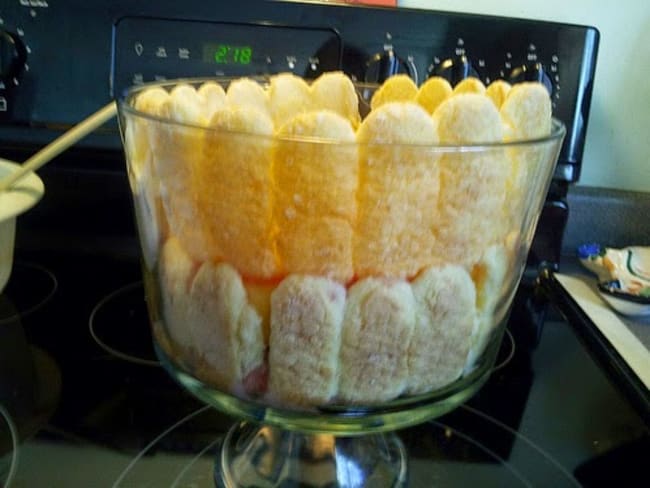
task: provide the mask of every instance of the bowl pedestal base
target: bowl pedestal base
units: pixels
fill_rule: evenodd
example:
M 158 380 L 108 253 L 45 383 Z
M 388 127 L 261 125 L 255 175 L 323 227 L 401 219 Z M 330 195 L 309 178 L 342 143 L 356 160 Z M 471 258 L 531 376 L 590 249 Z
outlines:
M 247 422 L 241 422 L 232 427 L 222 440 L 215 464 L 214 479 L 216 487 L 285 487 L 354 488 L 367 486 L 402 487 L 407 485 L 407 454 L 401 440 L 395 433 L 373 434 L 349 437 L 340 437 L 329 434 L 316 434 L 282 430 L 275 427 Z

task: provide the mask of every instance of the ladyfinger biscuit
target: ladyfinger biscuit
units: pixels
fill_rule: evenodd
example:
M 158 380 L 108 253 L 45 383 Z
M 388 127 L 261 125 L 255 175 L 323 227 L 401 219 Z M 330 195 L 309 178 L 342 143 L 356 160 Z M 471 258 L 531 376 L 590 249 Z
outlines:
M 476 288 L 476 323 L 472 332 L 470 349 L 467 361 L 466 369 L 472 368 L 485 349 L 494 331 L 506 314 L 505 304 L 510 304 L 515 284 L 519 281 L 512 279 L 509 275 L 513 272 L 511 259 L 504 245 L 493 245 L 486 248 L 480 260 L 476 263 L 471 271 L 471 276 Z
M 205 115 L 207 120 L 210 120 L 216 111 L 224 107 L 226 103 L 226 94 L 222 86 L 215 82 L 204 82 L 197 90 L 198 97 L 202 101 Z
M 375 278 L 365 278 L 349 288 L 344 317 L 340 358 L 340 379 L 338 397 L 338 401 L 358 404 L 375 403 L 394 399 L 404 392 L 408 384 L 409 373 L 408 362 L 408 352 L 414 329 L 416 304 L 411 287 L 406 281 L 392 281 Z
M 201 226 L 205 229 L 214 245 L 212 259 L 223 259 L 233 265 L 239 272 L 248 277 L 267 278 L 275 276 L 277 269 L 272 233 L 271 175 L 273 123 L 268 116 L 254 108 L 247 106 L 236 108 L 228 107 L 217 111 L 209 123 L 211 130 L 207 130 L 204 156 L 195 168 L 195 186 L 197 192 Z
M 262 365 L 264 361 L 264 348 L 260 318 L 246 300 L 246 293 L 239 275 L 233 267 L 226 263 L 214 264 L 205 261 L 199 268 L 192 282 L 188 298 L 187 322 L 192 328 L 196 351 L 206 368 L 198 374 L 225 391 L 241 392 L 247 376 Z
M 133 105 L 136 110 L 143 113 L 157 117 L 161 115 L 163 105 L 169 97 L 169 93 L 161 87 L 152 87 L 146 89 L 137 95 Z M 135 138 L 135 142 L 138 144 L 138 148 L 145 152 L 149 152 L 150 148 L 148 137 L 145 135 L 142 137 Z M 142 123 L 150 119 L 138 118 L 137 120 Z
M 196 272 L 197 266 L 184 249 L 178 239 L 172 236 L 162 246 L 158 271 L 163 320 L 166 330 L 175 348 L 180 348 L 181 356 L 190 357 L 194 355 L 196 343 L 194 339 L 193 330 L 188 318 L 192 305 L 189 299 L 190 286 Z
M 500 217 L 503 209 L 505 181 L 509 172 L 509 164 L 502 149 L 497 146 L 444 154 L 440 162 L 440 212 L 436 232 L 439 244 L 439 252 L 451 262 L 464 265 L 469 269 L 480 257 L 485 246 L 501 239 L 506 235 Z M 449 98 L 438 107 L 433 115 L 441 143 L 462 144 L 501 142 L 503 129 L 497 109 L 488 97 L 476 94 L 458 94 Z
M 474 93 L 459 93 L 450 97 L 440 104 L 433 114 L 433 118 L 437 123 L 437 128 L 440 142 L 444 144 L 464 144 L 501 142 L 503 131 L 497 109 L 487 97 Z
M 337 391 L 339 371 L 338 359 L 341 340 L 341 328 L 345 304 L 345 287 L 327 278 L 303 275 L 289 275 L 273 292 L 271 298 L 271 330 L 269 348 L 269 395 L 273 400 L 294 406 L 324 404 L 332 400 Z
M 207 114 L 204 107 L 204 103 L 193 86 L 185 83 L 179 83 L 171 90 L 170 95 L 162 105 L 160 111 L 162 117 L 179 123 L 201 126 L 207 125 Z
M 415 101 L 431 114 L 432 114 L 439 105 L 452 94 L 452 88 L 450 84 L 445 78 L 434 76 L 428 79 L 419 89 Z
M 252 306 L 261 319 L 264 343 L 266 346 L 269 343 L 270 327 L 271 295 L 277 285 L 276 281 L 243 280 L 244 286 L 246 290 L 248 303 Z
M 513 140 L 523 140 L 543 137 L 549 134 L 551 129 L 552 111 L 551 101 L 547 89 L 539 82 L 526 82 L 514 85 L 508 92 L 507 96 L 500 108 L 500 113 L 503 120 L 513 128 L 512 136 Z
M 145 113 L 156 116 L 160 115 L 160 111 L 161 103 L 170 95 L 163 87 L 153 87 L 147 88 L 138 94 L 134 103 L 134 108 L 139 111 Z
M 393 102 L 381 106 L 372 112 L 362 123 L 357 133 L 360 154 L 359 161 L 358 217 L 354 241 L 354 255 L 355 271 L 359 276 L 378 275 L 401 277 L 413 276 L 432 262 L 435 246 L 434 228 L 439 224 L 437 214 L 439 183 L 438 154 L 432 146 L 438 141 L 432 119 L 422 107 L 413 102 Z
M 412 394 L 428 392 L 445 386 L 460 377 L 466 362 L 470 346 L 470 341 L 476 318 L 476 290 L 468 272 L 463 267 L 456 265 L 442 265 L 428 268 L 416 278 L 412 285 L 416 303 L 416 321 L 408 353 L 409 377 L 406 392 Z
M 206 132 L 197 126 L 207 126 L 206 114 L 203 105 L 194 88 L 186 84 L 178 84 L 161 106 L 161 116 L 179 123 L 174 125 L 167 122 L 154 122 L 152 146 L 155 170 L 160 180 L 160 194 L 170 231 L 174 235 L 181 241 L 182 245 L 192 258 L 201 261 L 210 258 L 212 245 L 202 226 L 196 224 L 199 220 L 196 189 L 192 185 L 194 168 L 200 164 L 203 157 L 203 146 Z
M 146 269 L 151 271 L 155 268 L 160 247 L 169 234 L 169 229 L 160 195 L 160 183 L 151 170 L 153 165 L 150 163 L 145 165 L 144 170 L 140 173 L 140 177 L 132 184 L 135 214 L 140 241 L 142 256 Z
M 496 80 L 488 85 L 485 93 L 493 102 L 497 108 L 500 108 L 505 100 L 509 92 L 512 87 L 509 83 L 503 80 Z
M 372 111 L 387 103 L 392 102 L 398 102 L 415 101 L 418 93 L 418 89 L 413 80 L 407 74 L 400 74 L 392 76 L 385 80 L 373 95 L 370 103 Z
M 283 73 L 272 76 L 269 81 L 268 93 L 270 114 L 275 124 L 276 128 L 280 127 L 295 116 L 301 113 L 310 111 L 313 107 L 312 97 L 309 85 L 301 78 L 291 73 Z
M 152 145 L 152 135 L 151 133 L 153 121 L 149 118 L 138 116 L 128 117 L 128 124 L 125 131 L 125 146 L 130 165 L 128 169 L 132 172 L 129 174 L 139 180 L 142 171 L 151 171 L 144 167 L 151 163 Z M 150 115 L 159 116 L 163 105 L 169 95 L 165 90 L 159 87 L 153 87 L 145 90 L 136 97 L 133 106 L 137 111 Z
M 353 277 L 352 247 L 353 229 L 357 214 L 356 199 L 358 168 L 358 150 L 355 141 L 355 134 L 349 121 L 336 113 L 326 109 L 297 115 L 279 129 L 274 158 L 274 218 L 277 228 L 276 242 L 278 255 L 284 272 L 314 274 L 330 277 L 344 284 Z M 290 137 L 326 138 L 330 142 L 300 142 Z
M 263 86 L 255 81 L 248 78 L 240 78 L 231 82 L 228 87 L 226 93 L 226 105 L 232 108 L 251 107 L 270 117 L 269 106 L 269 97 Z
M 313 109 L 318 110 L 326 109 L 331 110 L 346 118 L 355 129 L 360 124 L 359 101 L 355 88 L 350 79 L 342 72 L 339 71 L 335 72 L 326 72 L 313 81 L 310 88 L 313 102 Z
M 135 214 L 138 224 L 143 259 L 147 269 L 152 270 L 155 266 L 162 240 L 167 236 L 167 225 L 160 195 L 160 184 L 154 168 L 152 144 L 152 136 L 158 123 L 146 117 L 138 116 L 132 116 L 125 121 L 127 125 L 124 135 L 125 139 L 125 151 L 128 162 L 128 176 L 134 199 Z M 156 87 L 147 89 L 138 95 L 133 106 L 139 111 L 151 115 L 157 116 L 165 99 L 169 96 L 167 92 L 161 88 Z
M 547 151 L 552 150 L 552 145 L 514 145 L 506 151 L 511 165 L 511 170 L 506 182 L 507 200 L 504 208 L 505 218 L 509 223 L 510 230 L 518 230 L 524 227 L 532 227 L 528 225 L 531 218 L 535 218 L 545 195 L 533 195 L 536 201 L 530 201 L 531 195 L 526 191 L 531 185 L 545 170 L 543 162 L 556 159 L 547 157 Z M 541 83 L 530 82 L 515 85 L 509 92 L 500 109 L 500 114 L 508 130 L 507 140 L 526 140 L 547 136 L 551 131 L 552 113 L 551 101 L 547 90 Z
M 453 93 L 455 95 L 463 93 L 473 93 L 481 95 L 485 94 L 486 90 L 485 85 L 477 78 L 473 77 L 469 77 L 462 80 L 454 86 Z

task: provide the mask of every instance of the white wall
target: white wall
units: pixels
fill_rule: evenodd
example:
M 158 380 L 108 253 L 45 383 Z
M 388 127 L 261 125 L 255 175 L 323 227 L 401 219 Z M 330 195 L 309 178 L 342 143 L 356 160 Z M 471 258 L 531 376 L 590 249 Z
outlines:
M 546 20 L 595 26 L 601 34 L 592 102 L 580 185 L 650 192 L 650 0 L 538 0 L 534 2 L 505 0 L 398 0 L 399 6 Z

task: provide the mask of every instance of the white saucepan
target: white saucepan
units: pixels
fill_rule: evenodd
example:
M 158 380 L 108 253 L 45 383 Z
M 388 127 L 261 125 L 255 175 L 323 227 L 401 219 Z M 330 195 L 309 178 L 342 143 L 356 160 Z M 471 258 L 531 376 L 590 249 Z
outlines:
M 17 217 L 31 208 L 40 200 L 44 192 L 44 186 L 42 180 L 33 172 L 23 178 L 8 190 L 0 192 L 0 293 L 4 288 L 10 276 L 12 266 L 16 221 Z M 5 176 L 19 169 L 19 165 L 10 162 L 0 161 L 0 179 Z

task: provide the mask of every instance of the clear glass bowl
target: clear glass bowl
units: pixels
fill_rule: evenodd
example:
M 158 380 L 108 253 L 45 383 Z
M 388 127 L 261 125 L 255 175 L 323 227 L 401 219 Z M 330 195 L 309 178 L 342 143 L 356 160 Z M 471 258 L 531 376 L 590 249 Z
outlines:
M 170 374 L 197 397 L 227 413 L 264 426 L 259 429 L 239 425 L 228 435 L 220 463 L 253 466 L 257 451 L 300 445 L 298 458 L 328 446 L 335 451 L 341 438 L 392 431 L 444 414 L 470 398 L 489 377 L 564 136 L 564 126 L 554 119 L 549 137 L 509 143 L 453 145 L 426 143 L 358 142 L 383 139 L 378 130 L 392 131 L 395 125 L 345 130 L 322 118 L 305 119 L 302 137 L 297 129 L 283 136 L 262 117 L 231 117 L 227 128 L 204 127 L 208 121 L 172 104 L 171 112 L 144 113 L 135 107 L 138 96 L 155 87 L 168 93 L 180 84 L 198 88 L 208 82 L 228 87 L 229 79 L 169 81 L 130 89 L 119 103 L 119 116 L 142 250 L 145 288 L 157 354 Z M 381 460 L 359 460 L 359 453 L 378 449 L 346 446 L 365 471 L 393 473 L 381 479 L 395 485 L 404 475 L 404 459 L 393 438 Z M 357 84 L 360 114 L 365 117 L 375 86 Z M 217 478 L 223 484 L 237 477 L 223 468 Z M 337 139 L 312 136 L 314 132 L 343 134 Z M 283 431 L 292 431 L 303 440 L 288 442 Z M 323 442 L 323 434 L 339 436 Z M 245 451 L 248 461 L 236 460 Z M 386 461 L 392 468 L 377 468 Z

